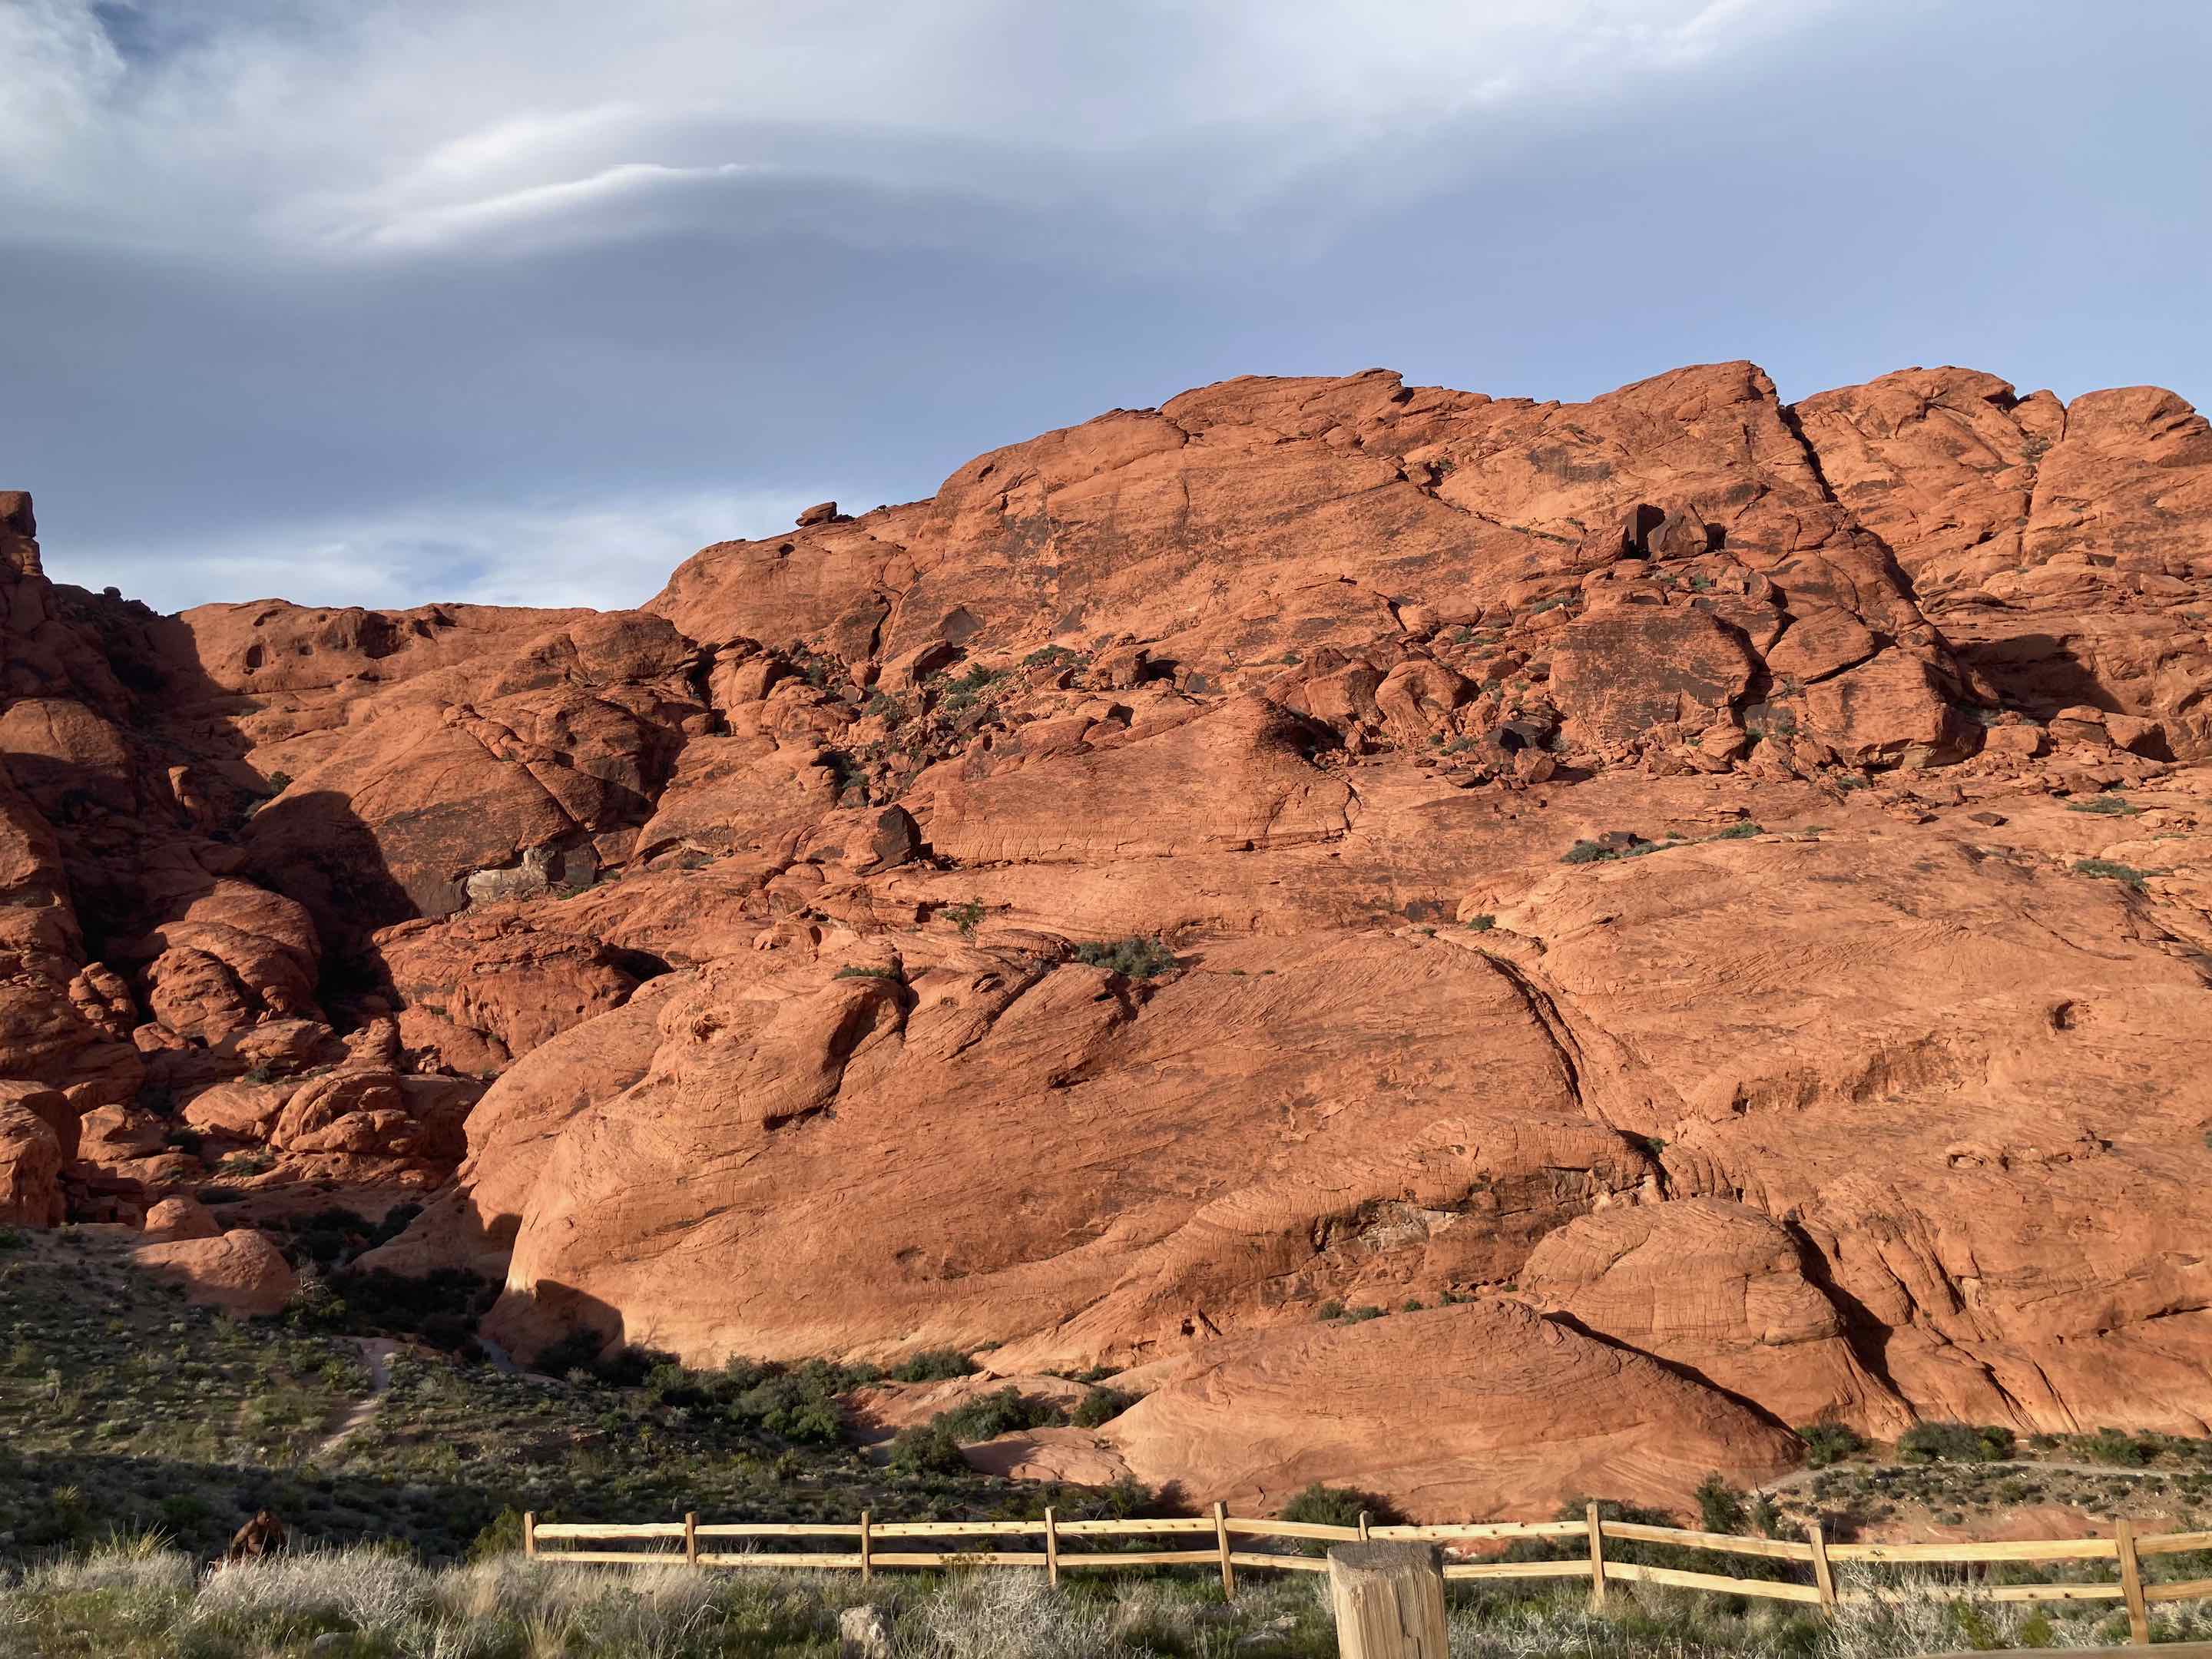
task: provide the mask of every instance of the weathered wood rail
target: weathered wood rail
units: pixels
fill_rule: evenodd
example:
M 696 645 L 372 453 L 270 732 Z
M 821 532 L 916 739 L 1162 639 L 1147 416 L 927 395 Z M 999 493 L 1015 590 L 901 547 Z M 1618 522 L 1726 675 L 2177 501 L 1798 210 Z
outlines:
M 1976 1593 L 1999 1601 L 2107 1601 L 2125 1604 L 2134 1643 L 2148 1642 L 2148 1607 L 2156 1603 L 2212 1597 L 2212 1578 L 2146 1582 L 2142 1560 L 2212 1548 L 2212 1530 L 2138 1536 L 2122 1521 L 2112 1537 L 1972 1543 L 1829 1543 L 1816 1525 L 1801 1540 L 1753 1538 L 1602 1519 L 1594 1504 L 1583 1519 L 1549 1522 L 1341 1526 L 1231 1516 L 1218 1503 L 1206 1516 L 1127 1520 L 1059 1520 L 1049 1508 L 1040 1520 L 876 1522 L 865 1511 L 854 1522 L 702 1522 L 693 1514 L 678 1522 L 625 1524 L 524 1521 L 525 1553 L 538 1559 L 603 1566 L 679 1563 L 703 1568 L 806 1568 L 857 1571 L 866 1579 L 878 1571 L 1012 1567 L 1042 1571 L 1055 1585 L 1064 1571 L 1212 1565 L 1231 1596 L 1239 1569 L 1327 1573 L 1324 1558 L 1237 1547 L 1237 1540 L 1337 1543 L 1402 1540 L 1467 1546 L 1521 1540 L 1586 1541 L 1587 1552 L 1540 1560 L 1451 1560 L 1442 1570 L 1446 1580 L 1583 1579 L 1601 1603 L 1608 1583 L 1644 1583 L 1833 1608 L 1840 1600 L 1832 1570 L 1837 1564 L 2035 1564 L 2113 1561 L 2117 1572 L 2112 1580 L 1983 1584 Z M 1607 1553 L 1607 1542 L 1649 1544 L 1802 1565 L 1805 1579 L 1759 1578 L 1625 1561 Z M 915 1549 L 914 1540 L 1036 1540 L 1036 1547 Z M 1087 1540 L 1157 1538 L 1170 1547 L 1135 1551 L 1085 1548 Z M 815 1540 L 848 1541 L 844 1549 L 790 1549 L 786 1545 Z M 770 1544 L 770 1549 L 719 1547 L 741 1542 Z

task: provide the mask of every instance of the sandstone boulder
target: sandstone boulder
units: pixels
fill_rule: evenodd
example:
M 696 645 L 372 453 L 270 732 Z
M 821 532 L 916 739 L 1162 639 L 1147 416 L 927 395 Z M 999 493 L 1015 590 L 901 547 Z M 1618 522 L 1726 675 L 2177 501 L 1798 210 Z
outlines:
M 297 1288 L 297 1278 L 268 1235 L 242 1229 L 209 1237 L 190 1237 L 143 1245 L 130 1253 L 132 1262 L 151 1273 L 181 1286 L 188 1301 L 222 1309 L 241 1317 L 280 1313 Z
M 64 1158 L 58 1139 L 46 1118 L 18 1099 L 0 1098 L 0 1224 L 44 1227 L 58 1224 L 65 1217 L 60 1182 Z
M 1719 1393 L 1684 1378 L 1648 1358 L 1584 1336 L 1510 1302 L 1484 1300 L 1349 1325 L 1304 1325 L 1228 1340 L 1199 1358 L 1189 1374 L 1157 1389 L 1102 1431 L 1141 1480 L 1179 1480 L 1190 1491 L 1216 1494 L 1240 1513 L 1275 1510 L 1310 1482 L 1353 1486 L 1388 1494 L 1413 1521 L 1439 1521 L 1473 1515 L 1547 1519 L 1566 1498 L 1596 1492 L 1679 1510 L 1701 1479 L 1717 1470 L 1741 1485 L 1765 1481 L 1794 1466 L 1802 1455 L 1795 1437 Z

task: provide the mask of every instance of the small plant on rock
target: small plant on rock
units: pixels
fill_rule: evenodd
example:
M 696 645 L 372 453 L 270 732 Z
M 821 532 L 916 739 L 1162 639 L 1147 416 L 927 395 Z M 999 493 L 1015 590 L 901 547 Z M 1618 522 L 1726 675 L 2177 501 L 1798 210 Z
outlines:
M 1118 1416 L 1133 1403 L 1133 1396 L 1114 1389 L 1093 1387 L 1078 1404 L 1071 1419 L 1077 1426 L 1097 1427 Z
M 1162 937 L 1134 935 L 1117 941 L 1081 943 L 1075 947 L 1075 960 L 1086 965 L 1103 968 L 1131 979 L 1146 980 L 1173 970 L 1178 964 L 1175 954 Z
M 2078 860 L 2073 867 L 2075 873 L 2091 878 L 2116 880 L 2136 893 L 2143 892 L 2148 877 L 2159 872 L 2140 869 L 2120 862 L 2098 858 Z

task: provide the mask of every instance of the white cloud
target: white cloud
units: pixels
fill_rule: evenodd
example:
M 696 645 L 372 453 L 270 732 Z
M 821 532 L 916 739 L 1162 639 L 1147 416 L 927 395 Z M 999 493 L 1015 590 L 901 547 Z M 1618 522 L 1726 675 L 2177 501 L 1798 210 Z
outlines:
M 325 0 L 271 8 L 195 0 L 191 33 L 161 40 L 125 64 L 89 0 L 12 0 L 0 9 L 0 62 L 11 64 L 0 125 L 0 196 L 44 203 L 46 234 L 210 251 L 358 255 L 441 249 L 561 223 L 567 236 L 634 233 L 639 191 L 779 166 L 867 189 L 959 192 L 1035 206 L 1078 198 L 1109 204 L 1119 219 L 1234 214 L 1273 197 L 1302 173 L 1475 112 L 1604 110 L 1630 88 L 1799 26 L 1831 0 L 1430 0 L 1127 1 L 1100 8 L 1022 0 L 642 0 L 620 8 L 590 0 Z M 672 212 L 726 224 L 733 205 L 703 191 Z
M 681 168 L 656 163 L 633 162 L 610 167 L 585 177 L 524 187 L 488 197 L 393 212 L 390 216 L 349 224 L 332 234 L 334 242 L 360 241 L 387 249 L 423 249 L 489 233 L 566 218 L 572 222 L 589 210 L 664 189 L 770 172 L 764 167 L 736 163 Z
M 789 526 L 811 496 L 711 492 L 593 501 L 546 500 L 490 509 L 476 504 L 424 505 L 368 520 L 265 525 L 140 543 L 67 544 L 50 533 L 43 563 L 52 579 L 97 589 L 111 584 L 164 611 L 209 602 L 284 598 L 302 605 L 402 608 L 422 603 L 426 595 L 453 602 L 553 607 L 633 608 L 660 590 L 672 568 L 701 547 L 721 540 L 766 536 Z

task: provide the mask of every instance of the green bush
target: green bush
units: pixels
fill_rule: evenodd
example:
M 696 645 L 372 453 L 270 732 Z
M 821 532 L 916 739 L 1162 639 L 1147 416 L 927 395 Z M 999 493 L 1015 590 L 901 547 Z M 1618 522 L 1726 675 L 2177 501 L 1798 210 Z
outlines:
M 1495 926 L 1495 918 L 1493 915 L 1483 914 L 1469 919 L 1464 925 L 1472 931 L 1480 933 L 1492 931 Z
M 1085 1427 L 1097 1427 L 1118 1416 L 1133 1403 L 1133 1396 L 1114 1389 L 1092 1387 L 1075 1408 L 1072 1419 L 1076 1425 Z
M 963 936 L 970 935 L 985 915 L 985 907 L 979 902 L 970 901 L 946 907 L 942 913 Z
M 1279 1519 L 1293 1523 L 1357 1528 L 1362 1512 L 1368 1513 L 1370 1522 L 1389 1507 L 1383 1501 L 1352 1488 L 1334 1488 L 1316 1481 L 1295 1495 L 1279 1512 Z
M 1081 943 L 1075 947 L 1075 960 L 1086 965 L 1103 968 L 1131 979 L 1148 979 L 1174 969 L 1179 964 L 1173 952 L 1162 938 L 1135 935 L 1116 941 Z
M 1322 1321 L 1332 1321 L 1344 1318 L 1346 1311 L 1345 1305 L 1340 1300 L 1331 1298 L 1320 1304 L 1316 1311 L 1316 1317 Z
M 492 1561 L 521 1553 L 524 1546 L 522 1514 L 510 1506 L 502 1508 L 495 1518 L 477 1533 L 465 1549 L 465 1559 L 471 1563 Z
M 955 1436 L 941 1420 L 902 1431 L 892 1439 L 888 1466 L 897 1474 L 915 1475 L 934 1474 L 959 1474 L 969 1468 Z
M 2118 794 L 2102 794 L 2085 800 L 2069 801 L 2066 810 L 2072 812 L 2105 816 L 2136 816 L 2142 811 Z
M 2006 1461 L 2013 1455 L 2015 1437 L 2011 1430 L 1996 1425 L 1975 1425 L 1948 1422 L 1926 1422 L 1916 1425 L 1899 1438 L 1898 1451 L 1904 1462 L 1991 1462 Z
M 2076 861 L 2073 867 L 2075 873 L 2092 878 L 2117 880 L 2136 892 L 2143 892 L 2148 877 L 2157 872 L 2142 870 L 2119 862 L 2101 859 L 2087 859 Z
M 580 1328 L 540 1349 L 530 1363 L 532 1370 L 555 1376 L 564 1376 L 575 1369 L 588 1370 L 595 1364 L 606 1340 L 596 1331 Z
M 1729 1484 L 1717 1472 L 1709 1474 L 1692 1493 L 1698 1510 L 1698 1528 L 1710 1533 L 1738 1534 L 1744 1532 L 1747 1514 L 1744 1494 Z
M 863 965 L 848 963 L 838 969 L 833 977 L 836 979 L 865 978 L 898 981 L 901 977 L 900 970 L 896 967 Z
M 1054 1401 L 1022 1395 L 1018 1389 L 1011 1386 L 977 1397 L 939 1415 L 935 1422 L 945 1426 L 961 1443 L 973 1443 L 1030 1429 L 1062 1425 L 1066 1421 L 1066 1413 Z
M 1799 1427 L 1796 1432 L 1806 1445 L 1808 1466 L 1816 1469 L 1828 1467 L 1852 1457 L 1865 1449 L 1867 1443 L 1856 1431 L 1841 1424 L 1820 1423 Z
M 2112 1427 L 2100 1427 L 2094 1435 L 2085 1437 L 2081 1443 L 2081 1453 L 2089 1460 L 2118 1467 L 2141 1468 L 2151 1462 L 2157 1455 L 2156 1443 Z
M 1707 839 L 1713 841 L 1729 841 L 1752 838 L 1765 833 L 1762 825 L 1755 822 L 1743 821 L 1731 825 Z
M 917 1353 L 891 1370 L 887 1375 L 894 1381 L 910 1383 L 947 1380 L 972 1374 L 978 1369 L 969 1357 L 950 1349 L 933 1349 Z
M 1278 1518 L 1289 1522 L 1356 1528 L 1364 1512 L 1372 1524 L 1389 1524 L 1401 1519 L 1398 1512 L 1387 1498 L 1354 1488 L 1328 1486 L 1316 1481 L 1296 1494 L 1279 1511 Z M 1328 1547 L 1323 1540 L 1302 1541 L 1301 1551 L 1309 1555 L 1324 1555 Z

